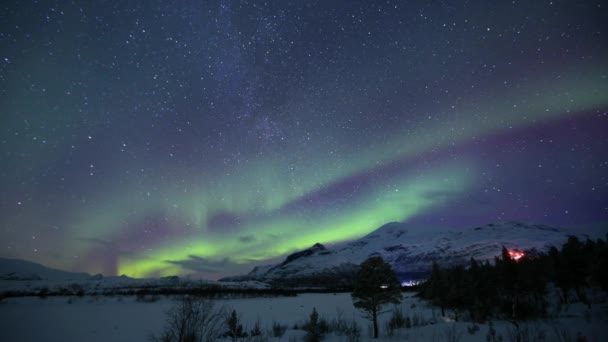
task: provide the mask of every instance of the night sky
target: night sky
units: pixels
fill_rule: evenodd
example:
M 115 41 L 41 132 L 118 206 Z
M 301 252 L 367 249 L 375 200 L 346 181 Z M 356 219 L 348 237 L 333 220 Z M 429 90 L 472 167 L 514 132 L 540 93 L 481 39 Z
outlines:
M 26 259 L 62 269 L 141 277 L 193 273 L 210 278 L 249 271 L 252 266 L 319 242 L 329 244 L 356 239 L 391 221 L 409 222 L 416 230 L 432 226 L 455 230 L 498 221 L 511 220 L 571 227 L 608 224 L 608 6 L 601 1 L 218 1 L 49 1 L 2 1 L 0 14 L 0 256 Z

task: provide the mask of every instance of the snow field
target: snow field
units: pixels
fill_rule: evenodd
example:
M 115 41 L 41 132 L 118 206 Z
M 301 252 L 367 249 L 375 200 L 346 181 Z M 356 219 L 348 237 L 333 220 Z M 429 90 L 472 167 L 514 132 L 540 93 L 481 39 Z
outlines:
M 0 341 L 62 341 L 148 341 L 151 334 L 159 334 L 164 326 L 165 314 L 175 303 L 174 299 L 160 297 L 155 303 L 139 302 L 133 297 L 51 297 L 44 299 L 36 297 L 4 299 L 0 304 Z M 248 332 L 259 319 L 263 331 L 271 331 L 273 321 L 288 326 L 288 331 L 280 338 L 270 338 L 270 341 L 299 341 L 305 333 L 300 330 L 292 330 L 294 323 L 301 327 L 315 307 L 320 317 L 330 322 L 340 314 L 348 322 L 355 320 L 361 328 L 361 341 L 370 340 L 370 324 L 352 304 L 350 293 L 332 294 L 303 294 L 293 297 L 266 297 L 216 300 L 216 305 L 236 310 Z M 478 331 L 471 333 L 467 330 L 475 330 L 473 322 L 454 322 L 447 318 L 442 318 L 438 309 L 406 293 L 401 305 L 403 313 L 421 326 L 396 330 L 394 336 L 387 336 L 385 326 L 392 313 L 386 313 L 380 317 L 380 341 L 486 341 L 489 324 L 477 324 Z M 520 330 L 535 338 L 530 341 L 575 341 L 578 333 L 584 335 L 588 341 L 608 341 L 608 304 L 594 304 L 590 309 L 581 304 L 572 304 L 563 308 L 555 320 L 522 323 Z M 494 326 L 498 335 L 502 335 L 505 342 L 513 340 L 514 325 L 505 321 L 495 321 Z M 329 335 L 325 341 L 348 341 L 345 336 Z

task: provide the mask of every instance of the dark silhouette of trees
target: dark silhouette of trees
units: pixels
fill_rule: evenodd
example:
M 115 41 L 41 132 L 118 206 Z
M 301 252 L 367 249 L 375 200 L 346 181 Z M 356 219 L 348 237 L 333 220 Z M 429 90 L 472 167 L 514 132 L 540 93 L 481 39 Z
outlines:
M 445 295 L 448 290 L 447 282 L 445 278 L 445 274 L 441 270 L 439 266 L 436 262 L 433 262 L 431 275 L 424 290 L 424 296 L 427 298 L 432 300 L 433 304 L 440 306 L 442 314 L 442 316 L 445 316 L 445 306 L 447 301 Z
M 608 272 L 605 270 L 608 270 L 608 243 L 600 239 L 593 243 L 592 251 L 591 249 L 589 258 L 594 261 L 590 263 L 590 267 L 589 269 L 591 281 L 602 288 L 603 290 L 608 291 Z M 606 237 L 608 241 L 608 233 Z
M 522 319 L 545 316 L 547 307 L 546 290 L 549 281 L 559 288 L 562 302 L 568 305 L 569 297 L 573 289 L 578 300 L 591 305 L 585 294 L 585 288 L 593 286 L 608 290 L 608 246 L 602 238 L 595 241 L 589 239 L 584 243 L 575 237 L 570 237 L 561 250 L 552 246 L 547 254 L 532 250 L 526 251 L 524 257 L 517 260 L 511 258 L 507 249 L 503 247 L 500 257 L 496 257 L 493 265 L 488 262 L 481 264 L 472 258 L 468 267 L 458 266 L 443 269 L 434 263 L 429 280 L 421 287 L 420 296 L 441 307 L 444 316 L 446 309 L 451 309 L 456 320 L 459 312 L 467 311 L 474 320 L 482 322 L 497 313 L 510 320 L 517 326 L 517 321 Z
M 401 299 L 401 289 L 400 284 L 393 269 L 380 257 L 372 257 L 362 263 L 359 271 L 356 276 L 352 296 L 353 302 L 355 307 L 364 311 L 367 318 L 373 322 L 374 334 L 374 338 L 378 338 L 378 324 L 377 319 L 380 314 L 385 313 L 381 311 L 383 305 L 392 304 L 399 304 Z

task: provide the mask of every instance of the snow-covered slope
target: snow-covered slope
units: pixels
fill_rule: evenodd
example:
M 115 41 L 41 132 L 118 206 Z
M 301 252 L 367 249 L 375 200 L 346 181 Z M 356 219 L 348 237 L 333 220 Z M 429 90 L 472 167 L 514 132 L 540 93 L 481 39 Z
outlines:
M 0 258 L 0 280 L 84 280 L 92 277 L 86 273 L 78 273 L 70 272 L 54 269 L 35 263 L 18 259 L 12 259 Z
M 335 250 L 330 250 L 319 244 L 300 252 L 290 255 L 280 264 L 271 267 L 255 268 L 250 274 L 223 279 L 235 281 L 249 280 L 296 285 L 321 285 L 325 281 L 347 283 L 356 271 L 359 264 L 371 256 L 379 255 L 392 265 L 395 270 L 402 275 L 428 272 L 434 260 L 443 265 L 465 264 L 471 257 L 480 260 L 490 260 L 499 255 L 503 246 L 512 249 L 545 251 L 551 246 L 561 247 L 570 235 L 579 235 L 582 239 L 588 236 L 563 229 L 540 225 L 531 225 L 509 221 L 456 231 L 447 231 L 416 229 L 408 229 L 408 225 L 403 223 L 389 223 L 364 237 Z
M 299 286 L 325 286 L 329 284 L 336 286 L 348 284 L 357 269 L 357 265 L 352 263 L 347 260 L 341 260 L 335 251 L 331 251 L 321 244 L 317 243 L 311 247 L 302 251 L 296 252 L 290 255 L 282 262 L 276 265 L 267 265 L 259 267 L 255 267 L 251 272 L 245 275 L 220 279 L 220 281 L 246 281 L 253 280 L 275 284 Z

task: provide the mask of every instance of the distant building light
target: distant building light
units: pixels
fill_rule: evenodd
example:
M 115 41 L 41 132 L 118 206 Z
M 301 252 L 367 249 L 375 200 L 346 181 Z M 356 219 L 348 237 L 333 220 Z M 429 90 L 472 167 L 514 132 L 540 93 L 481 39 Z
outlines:
M 402 287 L 410 287 L 417 286 L 423 283 L 425 281 L 423 280 L 408 280 L 406 281 L 402 281 L 401 284 Z

